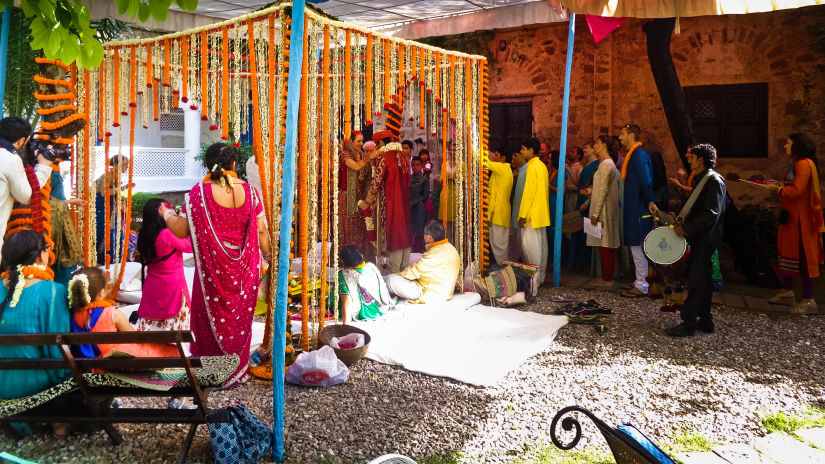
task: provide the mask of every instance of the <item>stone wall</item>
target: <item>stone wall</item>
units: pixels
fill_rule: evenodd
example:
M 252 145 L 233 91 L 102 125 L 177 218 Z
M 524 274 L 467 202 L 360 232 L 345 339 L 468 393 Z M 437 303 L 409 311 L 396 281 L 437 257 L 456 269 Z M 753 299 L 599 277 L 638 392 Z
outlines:
M 790 164 L 784 154 L 784 140 L 790 132 L 803 131 L 812 135 L 817 143 L 820 160 L 825 160 L 825 52 L 813 29 L 825 25 L 825 7 L 814 7 L 770 13 L 680 19 L 681 33 L 673 36 L 671 49 L 682 86 L 755 83 L 768 82 L 769 94 L 768 152 L 765 158 L 722 159 L 718 167 L 721 173 L 736 172 L 745 177 L 759 172 L 767 178 L 782 179 Z M 571 90 L 569 125 L 569 143 L 578 145 L 600 134 L 617 134 L 622 125 L 632 122 L 642 127 L 646 144 L 658 147 L 666 158 L 669 174 L 681 167 L 648 62 L 645 35 L 642 30 L 645 20 L 631 19 L 596 45 L 582 17 L 577 23 Z M 567 23 L 556 23 L 516 29 L 489 31 L 479 34 L 475 43 L 467 37 L 451 41 L 444 37 L 438 45 L 459 47 L 488 56 L 490 63 L 490 102 L 531 101 L 535 120 L 534 131 L 541 140 L 558 147 L 561 122 L 564 71 L 567 43 Z M 741 202 L 762 203 L 767 196 L 755 187 L 731 183 L 728 190 Z M 825 169 L 825 163 L 820 162 L 820 175 Z

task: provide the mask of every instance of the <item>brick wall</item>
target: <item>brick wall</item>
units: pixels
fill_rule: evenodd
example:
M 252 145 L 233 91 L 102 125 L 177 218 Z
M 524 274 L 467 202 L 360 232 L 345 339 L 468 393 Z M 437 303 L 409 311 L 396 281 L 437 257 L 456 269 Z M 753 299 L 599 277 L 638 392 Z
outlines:
M 745 177 L 758 173 L 781 180 L 790 164 L 784 154 L 784 140 L 790 132 L 803 131 L 812 135 L 817 143 L 820 161 L 825 161 L 825 54 L 816 45 L 812 29 L 825 23 L 825 7 L 815 7 L 769 13 L 680 19 L 681 34 L 673 36 L 671 49 L 682 86 L 768 82 L 769 94 L 768 154 L 766 158 L 722 159 L 717 168 L 724 174 L 734 171 Z M 569 125 L 569 143 L 578 145 L 600 134 L 617 134 L 622 125 L 632 122 L 642 126 L 644 142 L 659 148 L 665 156 L 669 173 L 675 173 L 680 165 L 649 66 L 642 20 L 630 19 L 600 44 L 595 43 L 582 17 L 577 23 L 571 90 Z M 471 52 L 486 54 L 490 60 L 490 102 L 531 101 L 535 120 L 534 132 L 543 140 L 557 147 L 560 133 L 564 71 L 567 43 L 567 23 L 495 31 L 484 35 L 484 42 Z M 761 203 L 768 198 L 763 192 L 743 184 L 730 183 L 729 190 L 739 202 Z M 825 172 L 825 162 L 819 162 L 820 170 Z

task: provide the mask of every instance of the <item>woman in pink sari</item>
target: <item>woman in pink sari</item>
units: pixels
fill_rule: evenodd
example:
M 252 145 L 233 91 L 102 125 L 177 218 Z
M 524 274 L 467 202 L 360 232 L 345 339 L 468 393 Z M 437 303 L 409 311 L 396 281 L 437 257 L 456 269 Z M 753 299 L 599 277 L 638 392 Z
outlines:
M 260 278 L 261 252 L 268 261 L 271 250 L 260 194 L 256 190 L 237 178 L 234 171 L 236 160 L 235 150 L 226 144 L 216 143 L 207 149 L 204 159 L 209 175 L 188 192 L 181 216 L 162 207 L 160 212 L 164 217 L 170 230 L 180 238 L 191 236 L 195 257 L 196 271 L 192 294 L 191 329 L 196 341 L 189 347 L 193 356 L 208 356 L 237 354 L 241 360 L 238 369 L 225 383 L 226 387 L 237 385 L 247 379 L 252 319 L 256 303 Z

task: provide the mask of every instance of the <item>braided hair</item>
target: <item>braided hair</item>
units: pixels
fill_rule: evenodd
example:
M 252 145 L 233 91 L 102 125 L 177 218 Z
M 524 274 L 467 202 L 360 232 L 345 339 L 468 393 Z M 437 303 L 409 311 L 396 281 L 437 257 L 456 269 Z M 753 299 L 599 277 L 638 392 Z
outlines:
M 101 269 L 96 267 L 83 267 L 74 273 L 72 279 L 69 284 L 70 310 L 74 312 L 90 304 L 101 291 L 105 289 L 107 281 L 106 273 Z
M 233 170 L 237 157 L 236 152 L 234 148 L 222 142 L 217 142 L 208 147 L 204 155 L 204 165 L 209 173 L 210 181 L 219 182 L 223 176 L 222 170 Z
M 35 264 L 36 260 L 44 250 L 48 249 L 44 236 L 40 233 L 33 230 L 22 230 L 13 234 L 6 239 L 0 252 L 0 272 L 4 272 L 8 271 L 9 275 L 7 284 L 8 292 L 5 298 L 0 304 L 0 318 L 12 296 L 16 287 L 22 276 L 18 270 L 18 266 L 27 266 Z

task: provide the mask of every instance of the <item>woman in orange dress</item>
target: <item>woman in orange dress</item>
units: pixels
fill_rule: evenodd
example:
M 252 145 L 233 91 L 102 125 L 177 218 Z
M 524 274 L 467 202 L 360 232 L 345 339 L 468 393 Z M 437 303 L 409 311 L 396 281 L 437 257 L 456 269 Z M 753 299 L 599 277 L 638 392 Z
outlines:
M 789 172 L 789 182 L 782 186 L 770 187 L 778 190 L 782 204 L 778 237 L 779 271 L 783 278 L 783 290 L 771 299 L 772 303 L 791 305 L 796 303 L 793 291 L 794 278 L 798 276 L 802 279 L 802 300 L 790 312 L 794 314 L 811 314 L 817 312 L 817 305 L 814 299 L 814 288 L 813 279 L 819 276 L 819 266 L 825 262 L 822 234 L 825 230 L 819 181 L 816 163 L 814 142 L 807 134 L 793 133 L 788 138 L 785 146 L 786 154 L 794 160 L 794 166 Z

